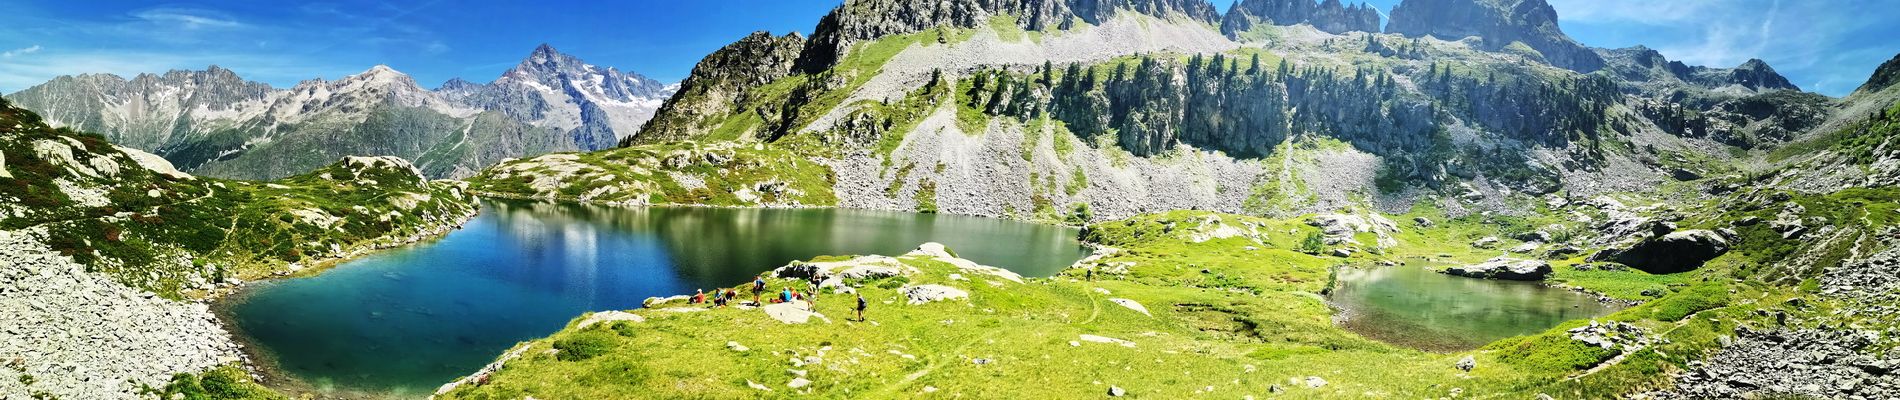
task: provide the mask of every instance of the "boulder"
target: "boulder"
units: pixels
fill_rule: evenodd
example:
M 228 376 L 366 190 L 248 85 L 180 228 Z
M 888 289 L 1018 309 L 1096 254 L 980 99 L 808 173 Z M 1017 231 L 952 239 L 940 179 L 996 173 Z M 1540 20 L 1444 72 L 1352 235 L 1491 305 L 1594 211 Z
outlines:
M 938 301 L 956 299 L 965 299 L 969 298 L 969 293 L 963 290 L 943 285 L 928 284 L 928 285 L 907 286 L 898 290 L 908 299 L 908 303 L 914 305 Z
M 1151 315 L 1150 311 L 1141 304 L 1133 300 L 1120 298 L 1111 298 L 1110 301 L 1116 304 L 1141 313 L 1145 315 Z
M 828 321 L 823 315 L 815 312 L 811 309 L 809 304 L 801 301 L 793 301 L 795 302 L 769 304 L 762 307 L 763 311 L 770 317 L 783 323 L 790 324 L 801 324 L 806 323 L 813 317 Z
M 1455 368 L 1465 372 L 1468 372 L 1475 368 L 1476 364 L 1475 358 L 1470 355 L 1466 355 L 1454 364 Z
M 1553 271 L 1549 263 L 1537 260 L 1527 260 L 1504 257 L 1498 257 L 1479 264 L 1446 268 L 1440 272 L 1451 275 L 1483 279 L 1519 280 L 1524 281 L 1539 281 L 1548 277 Z
M 1624 248 L 1610 248 L 1599 252 L 1591 257 L 1591 261 L 1611 261 L 1624 264 L 1649 273 L 1674 273 L 1690 271 L 1698 268 L 1708 261 L 1721 255 L 1729 249 L 1729 242 L 1718 233 L 1707 230 L 1683 230 L 1643 240 Z
M 1502 239 L 1492 236 L 1488 236 L 1472 242 L 1472 246 L 1478 248 L 1487 249 L 1495 247 Z

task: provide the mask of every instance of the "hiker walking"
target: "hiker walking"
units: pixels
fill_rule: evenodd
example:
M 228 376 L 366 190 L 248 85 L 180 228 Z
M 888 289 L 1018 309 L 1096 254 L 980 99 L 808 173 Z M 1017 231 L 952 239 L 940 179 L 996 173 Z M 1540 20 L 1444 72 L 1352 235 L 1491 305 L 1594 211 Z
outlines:
M 863 297 L 861 293 L 858 293 L 856 299 L 856 305 L 855 309 L 858 321 L 862 322 L 865 321 L 864 313 L 867 307 L 867 301 Z
M 822 275 L 815 273 L 810 276 L 810 292 L 808 296 L 811 301 L 815 302 L 816 299 L 821 290 L 820 286 L 824 280 Z

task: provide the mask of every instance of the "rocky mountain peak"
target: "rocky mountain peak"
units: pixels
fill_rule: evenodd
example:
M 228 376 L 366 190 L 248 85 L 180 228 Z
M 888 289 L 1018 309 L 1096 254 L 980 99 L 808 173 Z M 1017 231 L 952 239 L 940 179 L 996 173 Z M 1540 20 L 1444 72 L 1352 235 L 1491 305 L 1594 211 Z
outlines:
M 419 87 L 411 77 L 385 65 L 378 64 L 360 73 L 337 80 L 338 84 L 349 86 L 361 85 L 366 86 L 376 86 L 380 87 L 394 85 L 405 87 Z
M 452 78 L 440 85 L 438 90 L 442 91 L 453 92 L 463 91 L 476 88 L 482 85 L 457 77 L 456 78 Z
M 594 95 L 604 99 L 621 102 L 662 98 L 668 95 L 665 84 L 635 73 L 623 72 L 613 68 L 604 68 L 589 64 L 579 58 L 560 52 L 548 44 L 541 44 L 516 66 L 506 72 L 494 82 L 499 85 L 515 84 L 529 86 L 539 90 L 561 91 L 571 89 L 579 90 L 583 95 Z
M 1751 59 L 1730 71 L 1731 82 L 1754 90 L 1765 90 L 1800 89 L 1777 72 L 1765 62 L 1759 59 Z
M 1900 55 L 1896 55 L 1893 59 L 1888 60 L 1878 67 L 1868 81 L 1858 88 L 1855 93 L 1871 93 L 1880 91 L 1893 86 L 1900 82 Z
M 1580 72 L 1592 72 L 1604 67 L 1604 61 L 1599 55 L 1565 35 L 1559 27 L 1555 9 L 1543 0 L 1405 0 L 1392 10 L 1386 31 L 1412 37 L 1432 36 L 1444 40 L 1458 40 L 1470 37 L 1480 38 L 1480 47 L 1489 50 L 1498 50 L 1515 42 L 1521 42 L 1542 54 L 1544 59 L 1552 65 Z

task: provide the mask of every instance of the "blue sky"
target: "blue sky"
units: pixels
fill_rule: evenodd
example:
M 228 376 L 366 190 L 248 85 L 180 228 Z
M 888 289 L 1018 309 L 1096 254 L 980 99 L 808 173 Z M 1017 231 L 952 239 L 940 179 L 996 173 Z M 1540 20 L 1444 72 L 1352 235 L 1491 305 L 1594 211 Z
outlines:
M 663 81 L 681 80 L 701 56 L 754 30 L 807 32 L 837 0 L 635 1 L 584 1 L 554 0 L 502 3 L 447 1 L 400 2 L 305 2 L 210 1 L 197 3 L 46 0 L 9 3 L 0 15 L 0 93 L 10 93 L 59 75 L 98 72 L 124 75 L 221 65 L 249 78 L 285 88 L 308 78 L 336 79 L 383 63 L 411 75 L 430 88 L 455 76 L 486 83 L 523 58 L 538 44 L 545 43 L 595 64 L 635 71 Z M 1625 0 L 1552 0 L 1565 31 L 1587 45 L 1612 48 L 1643 44 L 1692 65 L 1736 66 L 1750 58 L 1762 58 L 1805 89 L 1841 97 L 1863 82 L 1873 68 L 1900 51 L 1900 3 L 1892 0 L 1709 0 L 1687 1 Z M 1389 10 L 1399 0 L 1371 0 L 1378 9 Z M 1220 9 L 1231 1 L 1215 0 Z

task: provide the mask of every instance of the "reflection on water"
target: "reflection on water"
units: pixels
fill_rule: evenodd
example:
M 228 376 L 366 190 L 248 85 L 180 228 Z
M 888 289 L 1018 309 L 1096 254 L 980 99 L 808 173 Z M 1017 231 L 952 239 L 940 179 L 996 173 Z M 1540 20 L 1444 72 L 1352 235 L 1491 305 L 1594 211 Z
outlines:
M 1047 276 L 1085 255 L 1073 229 L 969 217 L 827 209 L 797 210 L 689 208 L 619 208 L 566 204 L 490 201 L 479 217 L 439 241 L 386 252 L 351 262 L 314 277 L 261 283 L 227 304 L 231 321 L 283 371 L 321 389 L 399 397 L 420 397 L 453 378 L 473 371 L 515 343 L 549 334 L 585 311 L 636 308 L 647 297 L 691 293 L 694 289 L 742 283 L 755 274 L 783 264 L 820 255 L 901 254 L 928 240 L 944 243 L 966 258 L 1033 276 Z
M 1617 309 L 1596 302 L 1592 296 L 1546 287 L 1535 283 L 1473 279 L 1440 274 L 1419 266 L 1407 265 L 1372 269 L 1342 268 L 1337 271 L 1337 282 L 1328 299 L 1344 313 L 1343 327 L 1374 339 L 1432 351 L 1452 351 L 1473 349 L 1498 339 L 1543 331 L 1565 321 L 1603 316 Z

